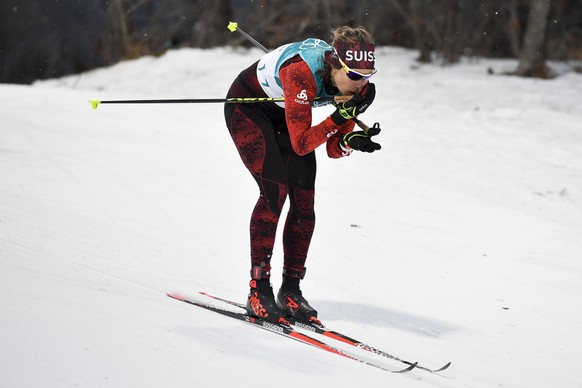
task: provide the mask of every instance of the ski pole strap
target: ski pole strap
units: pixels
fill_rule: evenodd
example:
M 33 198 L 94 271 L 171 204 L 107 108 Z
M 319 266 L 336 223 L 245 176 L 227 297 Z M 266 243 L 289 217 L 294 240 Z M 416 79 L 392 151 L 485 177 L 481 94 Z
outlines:
M 284 267 L 283 270 L 283 275 L 286 276 L 297 278 L 303 280 L 305 276 L 306 272 L 306 268 L 300 269 L 293 268 L 289 267 Z

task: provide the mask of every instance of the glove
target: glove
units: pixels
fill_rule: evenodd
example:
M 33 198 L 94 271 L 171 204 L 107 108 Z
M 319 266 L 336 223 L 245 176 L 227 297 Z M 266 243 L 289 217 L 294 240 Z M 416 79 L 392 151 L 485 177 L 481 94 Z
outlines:
M 363 131 L 350 132 L 344 135 L 340 140 L 340 146 L 344 149 L 352 149 L 364 152 L 372 153 L 373 152 L 381 149 L 381 145 L 372 141 L 371 137 L 379 134 L 381 130 L 379 126 L 379 123 L 375 123 L 373 127 L 369 129 L 367 133 Z
M 362 90 L 353 96 L 350 100 L 340 104 L 337 104 L 337 110 L 330 116 L 336 125 L 342 125 L 349 120 L 364 112 L 373 103 L 375 96 L 375 85 L 371 83 L 367 83 Z

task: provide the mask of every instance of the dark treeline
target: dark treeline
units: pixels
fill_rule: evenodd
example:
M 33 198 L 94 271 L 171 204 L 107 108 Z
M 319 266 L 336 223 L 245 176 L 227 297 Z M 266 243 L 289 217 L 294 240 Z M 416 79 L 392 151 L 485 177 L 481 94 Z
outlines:
M 344 24 L 365 26 L 374 35 L 378 45 L 393 45 L 417 49 L 419 62 L 439 61 L 444 64 L 454 64 L 462 56 L 517 58 L 519 63 L 516 73 L 527 76 L 549 77 L 546 59 L 565 60 L 582 60 L 582 0 L 319 0 L 22 0 L 0 0 L 0 82 L 22 83 L 76 73 L 144 55 L 159 55 L 174 47 L 198 47 L 205 48 L 227 45 L 251 45 L 239 35 L 230 33 L 226 28 L 229 20 L 238 21 L 240 26 L 267 47 L 275 47 L 281 44 L 311 36 L 329 39 L 330 28 Z

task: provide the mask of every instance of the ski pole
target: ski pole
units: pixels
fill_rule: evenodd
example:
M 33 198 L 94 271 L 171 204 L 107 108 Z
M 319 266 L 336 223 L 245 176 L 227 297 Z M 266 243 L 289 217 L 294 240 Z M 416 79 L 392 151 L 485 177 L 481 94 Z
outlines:
M 238 27 L 238 22 L 229 22 L 227 28 L 232 32 L 236 31 L 240 33 L 244 37 L 252 43 L 256 47 L 260 49 L 265 53 L 269 53 L 269 50 L 248 34 Z M 368 133 L 370 127 L 358 119 L 356 118 L 351 119 L 365 132 Z M 339 101 L 335 101 L 336 103 Z
M 232 32 L 236 31 L 238 32 L 244 37 L 252 43 L 258 48 L 268 54 L 269 50 L 249 35 L 241 29 L 238 27 L 238 23 L 236 22 L 229 22 L 228 26 L 226 27 Z
M 127 100 L 89 100 L 93 110 L 97 109 L 100 104 L 163 104 L 186 103 L 249 103 L 272 102 L 284 99 L 264 98 L 202 98 L 200 99 L 149 99 Z
M 93 110 L 97 109 L 100 104 L 161 104 L 184 103 L 231 103 L 238 104 L 255 103 L 278 102 L 284 102 L 284 98 L 256 97 L 246 97 L 242 98 L 213 98 L 191 99 L 151 99 L 129 100 L 89 100 Z M 336 103 L 342 103 L 350 100 L 352 96 L 336 96 L 332 97 L 315 98 L 318 101 L 332 101 Z

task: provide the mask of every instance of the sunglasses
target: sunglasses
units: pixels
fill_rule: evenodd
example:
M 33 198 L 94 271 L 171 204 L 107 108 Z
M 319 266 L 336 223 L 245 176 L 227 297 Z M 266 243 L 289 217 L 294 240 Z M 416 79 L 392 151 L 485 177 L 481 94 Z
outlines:
M 334 49 L 334 53 L 338 60 L 341 65 L 346 72 L 348 78 L 354 81 L 358 81 L 363 79 L 367 80 L 373 76 L 377 71 L 375 68 L 371 73 L 366 74 L 358 72 L 348 67 L 343 61 L 338 54 L 335 48 Z

